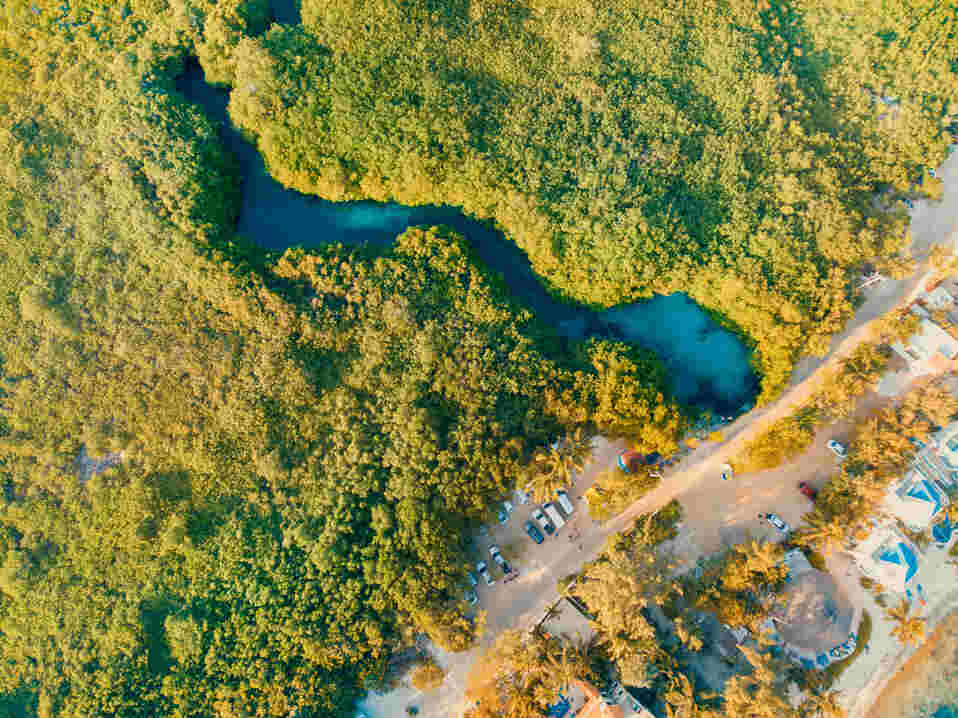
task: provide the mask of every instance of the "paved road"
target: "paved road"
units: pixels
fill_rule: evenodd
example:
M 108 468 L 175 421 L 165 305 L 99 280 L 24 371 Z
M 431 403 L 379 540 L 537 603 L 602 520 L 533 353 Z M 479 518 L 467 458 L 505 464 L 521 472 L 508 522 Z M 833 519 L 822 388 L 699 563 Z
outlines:
M 502 630 L 532 625 L 556 598 L 556 580 L 580 570 L 585 562 L 598 555 L 610 534 L 628 528 L 637 516 L 660 508 L 674 498 L 712 507 L 708 512 L 693 511 L 686 521 L 686 530 L 695 531 L 694 517 L 708 515 L 711 525 L 728 519 L 731 526 L 739 519 L 768 509 L 771 494 L 752 485 L 729 494 L 729 486 L 720 480 L 721 466 L 771 423 L 788 414 L 818 389 L 826 373 L 870 336 L 870 323 L 894 308 L 913 300 L 923 289 L 931 273 L 922 265 L 912 278 L 899 281 L 887 280 L 867 289 L 866 299 L 842 334 L 834 336 L 825 358 L 808 358 L 798 363 L 789 386 L 778 401 L 745 414 L 724 430 L 725 441 L 721 444 L 705 443 L 667 471 L 663 483 L 616 518 L 602 525 L 594 524 L 580 510 L 575 521 L 582 537 L 573 543 L 562 537 L 550 539 L 520 563 L 521 579 L 499 586 L 482 598 L 482 606 L 487 612 L 487 629 L 481 645 L 487 647 Z M 424 718 L 444 718 L 462 714 L 466 675 L 481 648 L 464 654 L 439 655 L 440 662 L 447 668 L 447 679 L 439 690 L 426 696 L 405 687 L 381 697 L 371 697 L 361 703 L 361 709 L 372 718 L 401 715 L 406 705 L 415 704 Z M 946 188 L 941 202 L 918 202 L 912 213 L 911 231 L 915 256 L 922 257 L 934 243 L 954 246 L 958 237 L 958 153 L 952 154 L 938 172 Z M 598 438 L 595 459 L 577 483 L 576 491 L 581 493 L 599 473 L 613 464 L 624 443 Z M 702 551 L 714 545 L 711 539 L 699 546 Z

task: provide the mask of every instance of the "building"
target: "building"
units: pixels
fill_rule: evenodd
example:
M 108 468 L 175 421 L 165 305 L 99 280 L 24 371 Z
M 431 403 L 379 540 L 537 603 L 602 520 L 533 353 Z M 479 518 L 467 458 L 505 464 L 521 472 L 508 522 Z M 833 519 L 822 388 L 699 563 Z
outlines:
M 918 567 L 918 550 L 895 529 L 886 526 L 875 528 L 866 540 L 860 543 L 852 553 L 854 560 L 865 575 L 871 578 L 888 590 L 904 594 L 914 582 Z
M 576 679 L 562 691 L 556 703 L 549 708 L 548 715 L 552 718 L 654 718 L 653 714 L 646 709 L 638 698 L 630 693 L 627 687 L 617 683 L 604 695 L 589 681 Z M 588 642 L 595 636 L 590 617 L 572 601 L 563 597 L 546 615 L 549 619 L 541 621 L 538 627 L 553 636 Z
M 649 711 L 622 684 L 616 684 L 610 694 L 603 695 L 591 682 L 577 679 L 563 692 L 560 703 L 551 708 L 548 715 L 557 718 L 564 716 L 568 718 L 654 718 L 653 714 Z
M 949 502 L 946 494 L 933 482 L 915 470 L 908 472 L 904 478 L 892 484 L 885 502 L 885 509 L 893 516 L 899 519 L 910 529 L 920 531 L 928 529 L 932 524 L 941 519 L 942 511 Z
M 915 376 L 951 370 L 958 366 L 958 341 L 946 331 L 926 317 L 922 317 L 918 331 L 905 342 L 897 341 L 892 345 L 892 349 L 907 362 L 910 372 Z
M 955 304 L 954 297 L 944 285 L 939 285 L 933 290 L 921 297 L 921 301 L 928 310 L 934 310 L 947 311 L 954 308 Z
M 767 624 L 773 638 L 782 644 L 787 654 L 808 668 L 822 669 L 831 663 L 845 658 L 854 651 L 857 641 L 857 632 L 861 613 L 841 590 L 830 574 L 816 569 L 811 565 L 802 551 L 794 549 L 787 552 L 784 560 L 788 573 L 785 586 Z
M 922 446 L 916 456 L 914 468 L 922 477 L 928 480 L 944 493 L 947 489 L 958 485 L 958 422 L 952 422 L 931 436 L 927 446 Z

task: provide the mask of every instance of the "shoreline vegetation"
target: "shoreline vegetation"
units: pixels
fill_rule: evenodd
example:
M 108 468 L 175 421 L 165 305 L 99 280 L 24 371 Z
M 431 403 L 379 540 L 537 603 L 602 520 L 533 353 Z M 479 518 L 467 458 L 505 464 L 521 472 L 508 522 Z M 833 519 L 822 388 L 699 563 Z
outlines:
M 483 622 L 466 619 L 462 600 L 471 531 L 513 487 L 536 450 L 577 427 L 626 438 L 650 452 L 671 447 L 687 420 L 664 392 L 664 369 L 649 353 L 612 341 L 592 341 L 558 356 L 519 308 L 500 297 L 457 236 L 440 229 L 410 229 L 384 254 L 344 248 L 265 254 L 234 232 L 241 192 L 236 169 L 214 123 L 175 89 L 186 58 L 197 57 L 212 81 L 230 86 L 229 116 L 256 144 L 272 174 L 287 187 L 337 201 L 356 199 L 462 206 L 470 216 L 495 219 L 549 287 L 584 304 L 608 306 L 680 290 L 755 341 L 763 404 L 780 393 L 799 354 L 822 351 L 852 313 L 856 273 L 867 262 L 888 273 L 901 267 L 907 217 L 874 210 L 874 195 L 905 196 L 945 156 L 956 72 L 946 53 L 948 8 L 931 8 L 918 19 L 902 0 L 846 8 L 843 3 L 555 2 L 303 0 L 301 26 L 272 25 L 265 0 L 171 3 L 38 0 L 10 4 L 0 18 L 0 405 L 0 652 L 0 694 L 39 716 L 343 715 L 381 675 L 390 656 L 423 633 L 451 651 L 470 647 Z M 95 458 L 121 453 L 124 460 L 81 483 L 71 469 L 82 451 Z M 889 111 L 876 97 L 891 97 L 897 124 L 880 119 Z

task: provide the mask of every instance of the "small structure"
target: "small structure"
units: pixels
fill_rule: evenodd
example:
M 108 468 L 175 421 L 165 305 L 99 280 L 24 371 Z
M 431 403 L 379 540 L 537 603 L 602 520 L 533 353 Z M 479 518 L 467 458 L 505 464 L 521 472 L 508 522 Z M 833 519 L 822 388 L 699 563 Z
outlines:
M 852 553 L 854 560 L 865 575 L 876 581 L 888 590 L 903 594 L 913 584 L 918 568 L 918 550 L 895 529 L 886 526 L 875 528 L 866 540 L 860 543 Z
M 934 483 L 913 469 L 903 478 L 891 486 L 885 501 L 885 508 L 892 515 L 898 518 L 910 529 L 917 531 L 926 530 L 941 517 L 942 510 L 949 502 L 948 498 Z
M 630 691 L 617 682 L 605 696 L 589 681 L 575 679 L 561 692 L 557 700 L 550 708 L 547 715 L 556 718 L 570 717 L 581 718 L 655 718 Z M 590 617 L 567 598 L 562 598 L 547 614 L 548 620 L 540 621 L 538 628 L 551 635 L 588 642 L 596 635 Z
M 909 371 L 916 376 L 937 372 L 948 371 L 955 368 L 958 355 L 958 340 L 928 318 L 921 318 L 919 330 L 905 342 L 896 341 L 891 348 L 908 363 Z
M 635 451 L 631 450 L 625 450 L 618 455 L 617 463 L 620 469 L 625 472 L 630 474 L 635 472 L 643 465 L 643 459 L 642 455 Z
M 921 299 L 922 302 L 928 309 L 933 310 L 947 311 L 955 308 L 955 298 L 944 285 L 939 285 L 933 290 L 925 294 Z
M 644 707 L 625 687 L 618 683 L 614 685 L 610 694 L 604 695 L 591 683 L 585 680 L 575 679 L 560 696 L 560 701 L 549 709 L 548 715 L 557 718 L 567 715 L 577 718 L 654 718 L 653 714 Z
M 830 574 L 814 569 L 801 550 L 794 549 L 785 553 L 784 562 L 788 571 L 786 586 L 779 596 L 781 600 L 771 614 L 770 628 L 774 638 L 782 643 L 787 654 L 807 667 L 821 669 L 852 654 L 857 642 L 857 628 L 862 614 L 842 592 Z

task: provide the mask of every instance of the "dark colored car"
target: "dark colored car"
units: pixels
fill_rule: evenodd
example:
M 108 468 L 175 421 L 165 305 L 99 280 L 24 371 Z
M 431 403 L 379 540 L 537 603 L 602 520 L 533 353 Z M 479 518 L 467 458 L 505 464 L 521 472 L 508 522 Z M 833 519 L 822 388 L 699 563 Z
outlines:
M 540 544 L 544 542 L 544 537 L 537 527 L 530 521 L 525 521 L 524 528 L 526 532 L 536 544 Z
M 508 574 L 512 572 L 512 568 L 502 555 L 497 545 L 493 544 L 489 550 L 493 559 L 501 568 L 504 574 Z
M 798 484 L 798 487 L 801 493 L 808 498 L 813 502 L 817 499 L 818 490 L 813 487 L 806 482 L 803 481 Z

